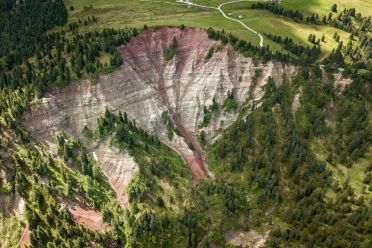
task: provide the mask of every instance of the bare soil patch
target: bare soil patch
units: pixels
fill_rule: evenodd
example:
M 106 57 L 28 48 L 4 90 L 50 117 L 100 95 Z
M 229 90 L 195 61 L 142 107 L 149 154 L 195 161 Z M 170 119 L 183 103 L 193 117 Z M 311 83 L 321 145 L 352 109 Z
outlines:
M 86 205 L 69 202 L 67 205 L 70 211 L 73 215 L 77 223 L 83 225 L 87 228 L 91 230 L 96 231 L 106 232 L 110 230 L 110 226 L 102 221 L 101 215 L 99 211 L 93 210 L 86 206 Z

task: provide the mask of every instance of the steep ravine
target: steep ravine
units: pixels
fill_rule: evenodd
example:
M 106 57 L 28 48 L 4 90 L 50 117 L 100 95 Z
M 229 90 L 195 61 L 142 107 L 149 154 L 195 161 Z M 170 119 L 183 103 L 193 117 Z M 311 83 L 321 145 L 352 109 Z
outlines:
M 222 46 L 219 41 L 210 40 L 204 30 L 193 28 L 181 30 L 177 28 L 163 28 L 155 30 L 149 29 L 142 32 L 125 46 L 117 48 L 124 60 L 124 64 L 110 74 L 100 76 L 97 83 L 93 85 L 87 80 L 73 82 L 66 87 L 52 89 L 37 103 L 33 104 L 23 117 L 24 124 L 36 139 L 53 147 L 56 143 L 56 133 L 62 130 L 79 138 L 84 142 L 84 138 L 81 131 L 85 125 L 91 128 L 95 128 L 98 117 L 102 115 L 107 107 L 112 112 L 127 112 L 129 119 L 135 119 L 137 125 L 154 134 L 158 135 L 161 140 L 179 153 L 191 169 L 195 182 L 203 176 L 210 175 L 206 165 L 204 152 L 197 140 L 200 129 L 198 125 L 202 122 L 204 114 L 204 106 L 211 106 L 214 97 L 220 108 L 214 113 L 210 123 L 205 129 L 207 142 L 214 138 L 235 119 L 235 112 L 224 113 L 222 106 L 229 91 L 233 91 L 238 105 L 242 104 L 250 94 L 253 100 L 259 100 L 263 95 L 264 91 L 263 87 L 271 75 L 279 85 L 285 77 L 292 78 L 295 72 L 295 67 L 272 62 L 255 66 L 252 59 L 243 56 L 229 45 Z M 137 169 L 134 162 L 128 162 L 128 155 L 121 156 L 106 144 L 91 146 L 87 144 L 118 194 L 123 190 Z M 174 125 L 183 137 L 175 135 L 171 141 L 167 136 L 167 129 L 161 117 L 164 111 L 169 113 Z M 165 60 L 165 54 L 174 37 L 177 41 L 177 53 L 172 60 Z M 253 85 L 252 80 L 257 69 L 262 69 L 262 74 Z M 211 47 L 219 48 L 208 61 L 206 56 Z M 190 144 L 195 148 L 191 151 Z M 111 157 L 117 160 L 110 161 Z

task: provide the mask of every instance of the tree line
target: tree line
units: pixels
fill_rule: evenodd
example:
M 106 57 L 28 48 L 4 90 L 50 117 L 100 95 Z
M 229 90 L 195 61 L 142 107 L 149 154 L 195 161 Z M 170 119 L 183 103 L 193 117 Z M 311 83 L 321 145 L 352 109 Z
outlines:
M 3 11 L 0 15 L 0 37 L 1 41 L 0 48 L 0 56 L 2 63 L 5 63 L 7 68 L 10 69 L 15 65 L 20 65 L 28 58 L 34 54 L 45 41 L 47 38 L 46 32 L 56 26 L 64 25 L 67 21 L 68 14 L 66 9 L 62 0 L 46 0 L 48 1 L 36 0 L 21 1 L 18 5 L 15 0 L 13 1 L 2 1 Z
M 266 34 L 267 33 L 264 34 L 271 40 L 283 45 L 284 48 L 301 59 L 299 59 L 303 61 L 304 59 L 310 63 L 316 61 L 319 57 L 321 53 L 321 51 L 320 47 L 315 44 L 311 47 L 300 44 L 295 43 L 292 38 L 286 37 L 284 38 L 278 35 L 275 35 L 270 33 Z

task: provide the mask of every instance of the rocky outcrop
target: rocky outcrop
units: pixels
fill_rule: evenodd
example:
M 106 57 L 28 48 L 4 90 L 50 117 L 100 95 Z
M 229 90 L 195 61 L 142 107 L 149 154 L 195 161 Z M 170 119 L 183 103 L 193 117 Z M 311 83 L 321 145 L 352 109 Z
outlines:
M 338 93 L 342 93 L 346 87 L 352 83 L 354 81 L 350 78 L 344 78 L 342 74 L 342 69 L 340 72 L 340 69 L 337 73 L 333 74 L 334 80 L 334 86 L 336 90 Z
M 127 195 L 123 194 L 125 188 L 129 183 L 133 176 L 138 170 L 138 167 L 131 156 L 126 152 L 122 152 L 111 148 L 106 144 L 99 144 L 98 146 L 93 148 L 93 156 L 100 166 L 104 173 L 109 179 L 109 182 L 116 194 L 119 202 L 122 207 L 127 207 L 128 203 L 128 199 Z
M 16 192 L 12 192 L 12 193 L 1 195 L 0 196 L 0 213 L 2 213 L 6 215 L 4 216 L 9 216 L 15 214 L 15 215 L 19 215 L 21 213 L 24 203 L 22 198 Z
M 291 108 L 292 112 L 292 114 L 295 114 L 300 106 L 300 99 L 302 95 L 302 90 L 303 92 L 302 86 L 301 86 L 296 93 L 293 100 Z
M 323 82 L 332 83 L 335 89 L 337 94 L 341 94 L 347 86 L 351 84 L 354 81 L 350 78 L 345 78 L 343 75 L 344 68 L 340 68 L 336 71 L 332 73 L 328 73 L 326 70 L 324 65 L 320 65 L 320 68 L 322 72 L 322 78 Z
M 295 68 L 277 63 L 270 63 L 256 66 L 251 59 L 243 56 L 229 45 L 222 46 L 220 42 L 209 39 L 206 32 L 200 29 L 193 28 L 181 30 L 177 28 L 161 28 L 156 30 L 147 29 L 131 40 L 128 45 L 117 48 L 124 60 L 124 64 L 109 75 L 101 75 L 94 86 L 87 80 L 74 82 L 62 89 L 54 89 L 49 91 L 39 103 L 33 105 L 30 110 L 24 116 L 24 123 L 33 136 L 39 140 L 53 146 L 56 141 L 56 132 L 63 130 L 84 140 L 81 131 L 84 126 L 95 127 L 97 118 L 104 113 L 105 109 L 116 112 L 120 111 L 128 113 L 129 118 L 136 120 L 137 125 L 154 134 L 158 135 L 162 141 L 169 145 L 183 157 L 192 171 L 195 181 L 208 173 L 205 164 L 204 153 L 196 138 L 200 131 L 199 125 L 204 115 L 204 106 L 211 106 L 213 97 L 220 107 L 205 130 L 208 141 L 219 135 L 220 130 L 229 125 L 235 119 L 235 113 L 225 113 L 221 108 L 229 92 L 234 92 L 235 99 L 238 105 L 243 105 L 249 93 L 253 100 L 259 100 L 264 94 L 263 88 L 269 77 L 273 77 L 279 85 L 285 76 L 291 78 L 295 72 Z M 168 111 L 175 126 L 179 131 L 182 137 L 174 137 L 173 141 L 168 140 L 165 127 L 161 116 L 164 111 Z M 170 60 L 166 60 L 165 55 L 174 37 L 177 42 L 177 51 L 175 57 Z M 215 47 L 217 52 L 207 61 L 206 56 L 211 47 Z M 98 162 L 111 159 L 102 158 L 107 152 L 96 152 Z M 261 75 L 254 83 L 252 79 L 257 69 L 263 70 Z M 127 165 L 114 162 L 113 165 L 126 167 Z M 125 169 L 117 169 L 124 172 L 129 170 Z M 116 170 L 110 170 L 115 174 Z

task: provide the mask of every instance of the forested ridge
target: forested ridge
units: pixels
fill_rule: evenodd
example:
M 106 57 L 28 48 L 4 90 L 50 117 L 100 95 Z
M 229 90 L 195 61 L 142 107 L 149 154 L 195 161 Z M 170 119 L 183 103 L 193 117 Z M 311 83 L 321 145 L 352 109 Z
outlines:
M 277 88 L 273 82 L 269 84 L 263 106 L 232 126 L 226 134 L 226 138 L 216 145 L 212 146 L 211 158 L 218 163 L 230 165 L 221 168 L 231 171 L 231 180 L 234 180 L 234 173 L 244 173 L 252 191 L 257 192 L 253 205 L 262 206 L 277 205 L 278 213 L 289 226 L 274 228 L 268 243 L 269 247 L 278 247 L 282 245 L 296 245 L 304 244 L 317 247 L 348 247 L 354 245 L 358 247 L 366 247 L 370 246 L 371 228 L 371 214 L 370 199 L 366 199 L 361 195 L 355 194 L 348 181 L 342 182 L 337 182 L 332 179 L 333 172 L 330 168 L 342 160 L 351 166 L 358 158 L 363 156 L 371 141 L 371 128 L 365 126 L 359 130 L 348 130 L 352 133 L 349 137 L 342 128 L 331 129 L 326 125 L 326 118 L 325 107 L 329 101 L 344 101 L 327 88 L 331 85 L 322 85 L 320 80 L 312 76 L 307 79 L 308 75 L 305 71 L 305 75 L 299 76 L 293 83 L 299 87 L 303 87 L 303 96 L 300 109 L 293 118 L 291 111 L 293 90 L 287 83 Z M 311 148 L 311 143 L 318 139 L 327 139 L 333 136 L 337 137 L 335 143 L 328 143 L 325 149 L 331 151 L 327 160 L 320 160 Z M 357 85 L 353 85 L 347 89 L 342 98 L 356 90 Z M 359 142 L 351 138 L 356 135 L 368 140 L 353 146 Z M 358 107 L 360 99 L 348 98 L 353 106 Z M 348 126 L 355 126 L 360 120 L 348 120 Z M 358 110 L 362 117 L 367 115 L 366 109 L 359 105 L 362 109 Z M 336 198 L 329 197 L 329 192 L 336 192 Z M 338 115 L 342 114 L 344 106 L 340 106 Z M 370 165 L 365 172 L 366 178 L 370 171 Z M 335 156 L 332 151 L 336 151 L 342 156 Z
M 75 79 L 88 78 L 93 84 L 100 73 L 109 73 L 125 62 L 115 48 L 126 43 L 140 32 L 135 27 L 122 30 L 106 29 L 100 31 L 84 32 L 84 26 L 96 20 L 94 16 L 68 24 L 68 12 L 62 0 L 2 0 L 0 6 L 0 195 L 19 194 L 25 201 L 25 221 L 20 222 L 12 218 L 7 226 L 15 233 L 26 227 L 30 230 L 30 247 L 170 247 L 209 247 L 213 244 L 224 247 L 226 234 L 230 229 L 270 231 L 266 247 L 372 247 L 372 162 L 367 160 L 371 157 L 372 131 L 371 121 L 372 87 L 371 56 L 371 18 L 364 17 L 350 9 L 323 18 L 316 15 L 307 17 L 298 11 L 289 11 L 275 5 L 256 3 L 252 8 L 268 10 L 276 14 L 320 25 L 329 25 L 348 32 L 355 40 L 349 44 L 341 44 L 326 58 L 319 62 L 320 48 L 316 37 L 310 36 L 314 43 L 312 47 L 295 43 L 291 38 L 270 34 L 265 36 L 281 45 L 287 52 L 272 51 L 268 46 L 261 48 L 227 33 L 210 28 L 206 31 L 210 39 L 218 40 L 260 63 L 271 61 L 296 64 L 299 70 L 294 80 L 285 79 L 281 85 L 269 77 L 262 102 L 237 109 L 232 90 L 221 107 L 215 102 L 204 110 L 204 117 L 199 127 L 208 127 L 210 120 L 218 109 L 238 114 L 237 119 L 214 144 L 208 145 L 202 133 L 198 139 L 206 151 L 208 164 L 216 179 L 203 178 L 198 184 L 193 184 L 190 172 L 178 154 L 141 128 L 124 113 L 113 114 L 108 107 L 94 127 L 81 130 L 88 141 L 95 142 L 107 142 L 116 149 L 128 151 L 139 166 L 139 171 L 126 189 L 130 207 L 122 209 L 107 179 L 84 144 L 76 138 L 60 132 L 56 151 L 49 151 L 32 138 L 21 122 L 22 112 L 52 87 L 63 87 Z M 68 202 L 81 202 L 102 214 L 102 221 L 110 227 L 107 232 L 93 231 L 77 223 L 67 207 Z M 341 89 L 333 83 L 334 73 L 340 73 L 354 81 Z M 162 115 L 170 140 L 177 132 L 168 113 Z M 172 60 L 177 52 L 177 42 L 175 38 L 166 53 L 166 60 Z M 354 170 L 363 178 L 361 183 L 356 183 L 348 173 Z M 300 92 L 299 104 L 295 109 L 292 102 Z M 19 234 L 8 243 L 17 247 Z M 211 60 L 215 51 L 211 49 L 204 60 Z M 256 69 L 253 81 L 260 77 L 263 71 Z M 6 225 L 1 215 L 0 225 Z M 241 218 L 248 220 L 239 225 Z M 340 170 L 347 174 L 341 177 Z
M 32 1 L 27 0 L 17 5 L 16 1 L 2 1 L 2 10 L 0 13 L 0 37 L 1 41 L 0 48 L 0 57 L 2 57 L 2 69 L 12 69 L 15 64 L 20 64 L 35 53 L 46 40 L 46 31 L 56 26 L 66 24 L 68 15 L 63 0 L 49 1 L 42 1 L 38 0 Z

